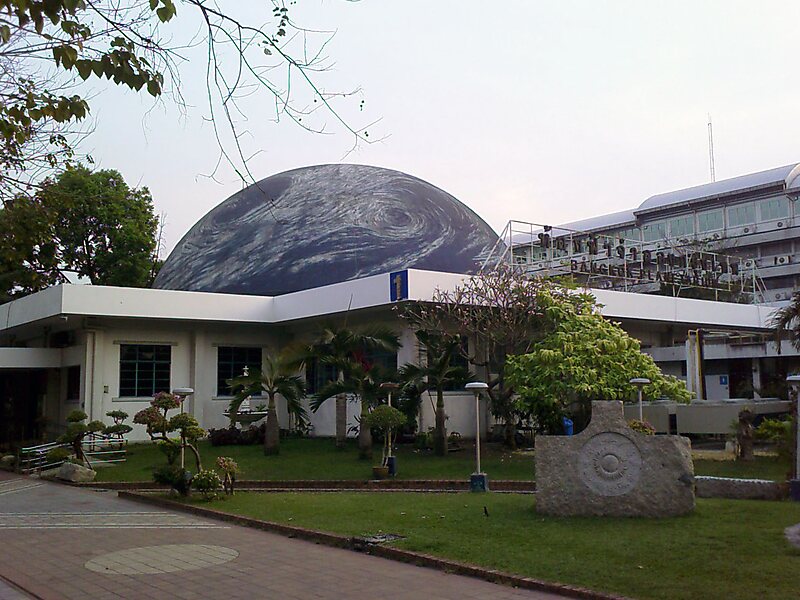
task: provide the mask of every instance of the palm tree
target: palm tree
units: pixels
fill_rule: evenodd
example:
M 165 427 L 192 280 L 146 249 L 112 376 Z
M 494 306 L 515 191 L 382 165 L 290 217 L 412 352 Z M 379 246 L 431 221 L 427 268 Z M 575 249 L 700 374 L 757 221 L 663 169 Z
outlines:
M 321 328 L 313 342 L 307 346 L 305 354 L 308 360 L 316 360 L 324 364 L 336 366 L 336 383 L 344 383 L 346 366 L 354 364 L 356 353 L 366 351 L 396 351 L 400 345 L 398 336 L 388 328 L 379 326 L 360 331 L 355 331 L 344 326 L 340 327 L 333 324 L 327 324 Z M 345 447 L 347 430 L 346 392 L 340 391 L 335 393 L 336 401 L 336 447 Z M 312 410 L 317 410 L 331 395 L 321 399 L 312 406 Z
M 426 360 L 424 366 L 411 364 L 404 365 L 400 370 L 400 378 L 407 384 L 415 384 L 418 389 L 431 391 L 435 390 L 437 399 L 435 412 L 434 453 L 442 457 L 447 453 L 446 417 L 444 402 L 444 392 L 446 388 L 462 385 L 471 379 L 471 375 L 465 367 L 452 364 L 452 360 L 460 350 L 461 344 L 461 338 L 457 335 L 417 331 L 416 336 L 419 342 L 426 349 Z
M 301 401 L 305 396 L 305 388 L 303 380 L 295 374 L 303 361 L 285 352 L 264 357 L 264 370 L 259 372 L 255 370 L 248 375 L 231 379 L 231 388 L 238 391 L 237 398 L 264 392 L 268 398 L 267 416 L 265 432 L 264 451 L 266 455 L 278 454 L 280 447 L 280 430 L 276 407 L 276 396 L 280 395 L 286 400 L 289 415 L 294 416 L 296 423 L 302 427 L 307 421 L 307 414 Z
M 361 353 L 356 353 L 355 357 L 337 365 L 342 374 L 342 378 L 324 385 L 312 398 L 311 403 L 312 410 L 317 410 L 322 403 L 328 398 L 339 395 L 354 394 L 359 398 L 361 407 L 358 438 L 359 458 L 367 459 L 372 457 L 372 440 L 371 429 L 366 425 L 368 416 L 372 407 L 376 405 L 379 398 L 383 392 L 380 387 L 381 383 L 392 379 L 391 374 L 378 366 L 369 362 Z
M 790 337 L 795 348 L 800 349 L 800 291 L 794 293 L 790 303 L 777 311 L 771 320 L 771 325 L 775 330 L 778 346 L 778 352 L 780 352 L 780 344 L 786 331 L 788 330 Z

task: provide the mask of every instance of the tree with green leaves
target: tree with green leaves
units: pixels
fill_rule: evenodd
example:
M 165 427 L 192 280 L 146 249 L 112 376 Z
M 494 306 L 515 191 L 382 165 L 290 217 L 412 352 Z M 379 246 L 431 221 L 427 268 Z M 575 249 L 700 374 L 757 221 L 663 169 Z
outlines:
M 323 132 L 328 116 L 350 134 L 356 144 L 370 139 L 365 127 L 354 127 L 337 111 L 339 100 L 361 93 L 324 90 L 316 80 L 329 66 L 324 50 L 333 33 L 301 27 L 293 18 L 296 3 L 272 0 L 254 9 L 249 3 L 213 2 L 206 0 L 0 0 L 0 199 L 4 200 L 28 191 L 44 177 L 72 162 L 76 143 L 88 132 L 82 124 L 90 114 L 91 103 L 82 84 L 104 80 L 156 99 L 167 98 L 183 111 L 191 104 L 204 104 L 220 148 L 220 161 L 228 164 L 244 179 L 252 183 L 246 159 L 261 148 L 243 148 L 241 124 L 246 118 L 237 105 L 243 97 L 261 92 L 270 100 L 261 104 L 274 106 L 274 119 L 287 118 L 308 131 Z M 180 76 L 195 48 L 206 52 L 206 92 L 196 102 L 185 98 Z
M 189 413 L 181 412 L 171 417 L 167 416 L 169 412 L 180 408 L 185 398 L 168 392 L 160 392 L 155 395 L 148 407 L 139 411 L 134 417 L 133 422 L 145 426 L 148 435 L 152 441 L 158 442 L 168 458 L 168 463 L 173 464 L 169 457 L 176 457 L 182 450 L 189 449 L 194 455 L 197 473 L 202 471 L 201 456 L 196 442 L 206 434 L 205 430 L 200 427 L 195 417 Z M 179 437 L 175 439 L 170 437 L 170 433 L 177 433 Z
M 372 457 L 372 437 L 367 418 L 372 408 L 376 406 L 379 398 L 386 395 L 379 385 L 395 378 L 393 373 L 388 372 L 357 355 L 342 362 L 333 363 L 341 370 L 342 376 L 339 380 L 330 382 L 322 387 L 312 398 L 311 404 L 312 410 L 317 411 L 326 399 L 335 396 L 351 394 L 360 401 L 360 411 L 358 437 L 359 457 L 367 460 Z
M 264 370 L 254 370 L 247 375 L 239 376 L 230 381 L 235 396 L 228 411 L 231 416 L 235 415 L 245 397 L 266 393 L 268 400 L 264 447 L 264 455 L 274 455 L 280 452 L 280 429 L 276 405 L 276 398 L 279 394 L 287 402 L 287 411 L 295 420 L 299 427 L 303 428 L 309 419 L 301 400 L 305 397 L 305 388 L 303 380 L 295 374 L 303 362 L 286 352 L 275 354 L 267 354 L 263 359 Z
M 334 324 L 326 324 L 318 331 L 311 343 L 306 346 L 304 353 L 308 361 L 314 361 L 318 364 L 331 366 L 335 369 L 336 377 L 326 386 L 329 391 L 333 389 L 330 384 L 335 382 L 343 386 L 341 390 L 323 397 L 321 391 L 317 392 L 312 403 L 312 409 L 315 413 L 325 401 L 332 397 L 336 397 L 336 417 L 335 422 L 337 447 L 344 447 L 346 443 L 347 427 L 347 391 L 344 390 L 345 380 L 350 374 L 356 378 L 363 374 L 358 371 L 364 367 L 359 358 L 366 352 L 384 351 L 396 352 L 400 345 L 398 336 L 388 328 L 379 326 L 356 330 Z M 352 387 L 352 380 L 346 387 Z
M 684 382 L 674 377 L 663 374 L 650 356 L 641 352 L 640 342 L 625 332 L 618 324 L 603 317 L 596 303 L 578 305 L 564 301 L 551 303 L 548 310 L 556 324 L 555 329 L 537 341 L 526 353 L 508 357 L 505 367 L 507 381 L 515 389 L 520 409 L 536 416 L 541 428 L 552 433 L 571 404 L 576 404 L 587 412 L 592 400 L 625 400 L 633 397 L 635 389 L 630 383 L 631 378 L 647 378 L 652 382 L 643 388 L 644 396 L 650 398 L 668 397 L 680 402 L 690 402 L 691 396 Z
M 131 189 L 118 171 L 112 170 L 91 171 L 83 166 L 68 169 L 54 179 L 44 182 L 34 197 L 19 196 L 0 209 L 0 225 L 6 234 L 0 242 L 0 296 L 8 298 L 33 292 L 53 284 L 67 281 L 65 273 L 73 272 L 97 285 L 144 287 L 152 282 L 156 262 L 158 218 L 154 215 L 152 198 L 147 188 Z
M 434 452 L 441 457 L 447 454 L 447 446 L 446 416 L 444 400 L 444 391 L 450 388 L 463 386 L 466 382 L 472 379 L 471 375 L 465 367 L 453 363 L 455 357 L 460 353 L 462 345 L 460 336 L 439 332 L 420 330 L 415 333 L 419 344 L 425 351 L 424 364 L 404 364 L 399 373 L 405 389 L 410 383 L 412 390 L 427 391 L 434 391 L 436 395 L 434 439 Z
M 780 342 L 788 336 L 788 337 L 794 347 L 800 350 L 800 290 L 793 294 L 790 302 L 775 312 L 771 321 L 771 325 L 774 329 L 778 346 L 778 350 L 780 353 Z
M 531 278 L 511 266 L 499 265 L 493 270 L 478 276 L 468 277 L 452 290 L 436 290 L 430 302 L 409 302 L 399 306 L 399 314 L 415 328 L 433 334 L 458 338 L 462 335 L 469 337 L 470 343 L 465 355 L 476 376 L 487 383 L 491 410 L 494 416 L 503 423 L 505 444 L 511 448 L 515 447 L 516 425 L 521 416 L 515 398 L 516 389 L 505 378 L 505 364 L 508 356 L 527 353 L 536 342 L 554 330 L 559 316 L 552 306 L 568 303 L 579 307 L 594 303 L 594 297 L 585 293 L 579 293 L 552 279 Z

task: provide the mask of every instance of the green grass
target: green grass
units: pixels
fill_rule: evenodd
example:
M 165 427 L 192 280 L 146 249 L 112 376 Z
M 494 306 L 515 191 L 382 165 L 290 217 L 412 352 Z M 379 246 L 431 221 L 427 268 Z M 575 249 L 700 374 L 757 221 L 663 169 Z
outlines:
M 324 438 L 282 440 L 280 455 L 266 457 L 260 445 L 212 447 L 208 442 L 200 442 L 200 449 L 206 466 L 212 466 L 217 456 L 229 456 L 238 462 L 243 471 L 239 479 L 262 480 L 287 480 L 291 479 L 312 480 L 326 479 L 363 480 L 371 478 L 372 461 L 359 460 L 355 442 L 351 441 L 345 449 L 337 450 L 331 439 Z M 473 447 L 466 444 L 463 450 L 441 457 L 416 451 L 411 446 L 401 446 L 398 452 L 398 479 L 466 479 L 474 469 Z M 784 480 L 789 467 L 788 462 L 768 457 L 758 457 L 752 464 L 733 461 L 694 460 L 696 474 Z M 97 481 L 150 481 L 154 467 L 166 464 L 166 459 L 153 443 L 129 445 L 127 462 L 118 466 L 98 470 Z M 482 467 L 493 480 L 533 480 L 533 457 L 531 453 L 510 453 L 497 444 L 483 445 L 482 456 Z M 381 449 L 375 448 L 375 461 L 379 460 Z M 192 468 L 193 460 L 187 452 L 187 464 Z
M 229 456 L 236 460 L 242 470 L 239 479 L 266 480 L 284 480 L 297 479 L 308 480 L 333 479 L 366 480 L 372 477 L 372 464 L 380 462 L 380 448 L 376 448 L 373 461 L 359 459 L 355 441 L 350 441 L 345 449 L 335 449 L 333 440 L 328 438 L 282 439 L 280 456 L 264 456 L 262 445 L 213 447 L 207 442 L 200 442 L 200 450 L 205 466 L 212 466 L 217 456 Z M 474 469 L 474 447 L 466 447 L 443 457 L 416 451 L 410 446 L 402 446 L 398 452 L 398 479 L 467 479 Z M 154 467 L 166 464 L 165 456 L 151 443 L 129 445 L 127 462 L 117 467 L 98 469 L 97 481 L 150 481 Z M 495 479 L 533 479 L 533 458 L 531 454 L 511 453 L 494 444 L 482 448 L 482 467 Z M 192 469 L 194 464 L 191 455 L 187 452 L 187 465 Z
M 533 496 L 510 494 L 322 493 L 239 493 L 234 497 L 200 505 L 262 519 L 348 535 L 396 533 L 407 537 L 394 543 L 397 547 L 413 550 L 545 580 L 572 584 L 640 599 L 669 599 L 784 600 L 797 597 L 800 586 L 800 551 L 792 548 L 783 538 L 783 529 L 800 521 L 797 504 L 786 502 L 699 500 L 696 512 L 690 516 L 665 519 L 576 518 L 544 517 L 533 512 Z M 487 507 L 490 517 L 484 517 L 483 506 Z

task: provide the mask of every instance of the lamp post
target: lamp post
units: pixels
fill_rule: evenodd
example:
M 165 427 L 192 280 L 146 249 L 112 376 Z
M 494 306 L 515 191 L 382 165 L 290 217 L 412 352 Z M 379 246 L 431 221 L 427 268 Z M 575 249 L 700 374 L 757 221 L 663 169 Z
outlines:
M 172 393 L 176 396 L 180 398 L 180 411 L 182 415 L 184 412 L 184 402 L 188 396 L 194 393 L 193 388 L 186 387 L 184 388 L 177 388 L 173 389 Z M 182 439 L 181 444 L 181 468 L 184 469 L 185 467 L 185 451 L 184 442 Z
M 389 437 L 388 442 L 388 451 L 387 462 L 388 472 L 391 477 L 396 476 L 397 471 L 396 458 L 392 452 L 391 428 L 385 433 Z M 388 406 L 392 407 L 392 392 L 399 389 L 399 384 L 394 382 L 382 382 L 379 387 L 384 390 L 388 390 Z
M 637 388 L 638 394 L 639 420 L 643 422 L 643 406 L 642 401 L 643 391 L 643 387 L 650 384 L 652 382 L 646 378 L 633 378 L 628 382 L 633 385 Z
M 488 385 L 483 382 L 471 382 L 466 385 L 465 389 L 472 392 L 475 398 L 476 414 L 476 436 L 475 440 L 476 456 L 476 469 L 470 478 L 470 490 L 474 492 L 483 492 L 488 491 L 488 479 L 486 474 L 481 471 L 480 440 L 480 395 L 488 389 Z
M 800 399 L 798 396 L 798 389 L 800 386 L 800 374 L 795 374 L 787 377 L 786 380 L 790 388 L 790 396 L 794 395 L 795 417 L 793 426 L 794 430 L 795 454 L 794 459 L 795 459 L 792 471 L 792 478 L 789 483 L 790 489 L 790 496 L 792 500 L 800 501 L 800 433 L 797 426 L 800 425 Z

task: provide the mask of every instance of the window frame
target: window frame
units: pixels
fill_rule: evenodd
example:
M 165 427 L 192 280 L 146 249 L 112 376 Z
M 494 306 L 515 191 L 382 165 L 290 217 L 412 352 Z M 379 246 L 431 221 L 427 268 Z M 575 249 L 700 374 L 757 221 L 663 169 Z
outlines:
M 769 222 L 789 219 L 791 215 L 791 208 L 789 199 L 784 196 L 766 198 L 758 201 L 757 212 L 757 217 L 760 222 Z M 764 206 L 770 203 L 776 203 L 785 207 L 785 214 L 774 217 L 764 217 Z
M 726 208 L 726 218 L 728 227 L 732 228 L 745 227 L 756 224 L 758 217 L 757 210 L 755 202 L 747 202 L 728 206 Z M 752 212 L 752 219 L 749 221 L 743 221 L 734 223 L 731 217 L 733 213 L 749 208 Z
M 700 211 L 696 213 L 697 219 L 697 227 L 696 229 L 698 234 L 706 233 L 723 231 L 725 227 L 725 210 L 722 208 L 709 209 L 711 210 Z M 701 220 L 703 217 L 714 213 L 719 214 L 719 227 L 705 228 L 701 225 Z
M 118 398 L 151 398 L 158 392 L 171 390 L 172 374 L 172 345 L 155 343 L 148 344 L 134 343 L 120 343 L 119 365 Z M 132 364 L 133 368 L 133 384 L 126 380 L 131 376 L 127 372 Z M 152 360 L 140 356 L 152 349 Z M 135 349 L 135 355 L 132 359 L 125 356 L 131 349 Z M 145 379 L 150 378 L 149 385 L 145 385 Z M 163 370 L 163 365 L 166 365 L 166 379 Z M 146 373 L 149 365 L 151 374 Z M 159 375 L 157 366 L 162 367 Z M 165 359 L 162 354 L 167 354 Z M 159 351 L 162 356 L 158 357 Z M 163 385 L 166 380 L 166 386 Z

